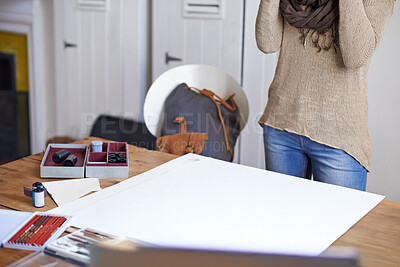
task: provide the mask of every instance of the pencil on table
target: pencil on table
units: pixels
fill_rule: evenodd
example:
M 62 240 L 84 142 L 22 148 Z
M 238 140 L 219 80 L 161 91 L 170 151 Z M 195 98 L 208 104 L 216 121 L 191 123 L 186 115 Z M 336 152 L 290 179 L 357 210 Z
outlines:
M 47 239 L 49 239 L 52 234 L 67 220 L 65 217 L 59 217 L 53 224 L 44 236 L 39 240 L 38 239 L 37 245 L 41 246 L 45 243 Z
M 39 215 L 35 215 L 18 231 L 17 232 L 13 237 L 9 239 L 8 243 L 12 243 L 16 241 L 21 235 L 22 234 L 40 217 Z
M 32 223 L 32 224 L 26 231 L 15 240 L 15 243 L 25 243 L 25 240 L 30 237 L 30 236 L 35 230 L 38 226 L 39 225 L 45 220 L 45 216 L 39 215 L 39 219 Z
M 45 218 L 31 233 L 24 241 L 25 244 L 29 244 L 29 242 L 32 238 L 36 237 L 35 236 L 44 226 L 51 218 L 50 216 L 45 216 Z
M 56 217 L 54 216 L 50 216 L 50 219 L 45 222 L 42 226 L 40 230 L 31 238 L 27 244 L 30 245 L 32 244 L 44 234 L 50 226 L 53 221 L 54 221 Z

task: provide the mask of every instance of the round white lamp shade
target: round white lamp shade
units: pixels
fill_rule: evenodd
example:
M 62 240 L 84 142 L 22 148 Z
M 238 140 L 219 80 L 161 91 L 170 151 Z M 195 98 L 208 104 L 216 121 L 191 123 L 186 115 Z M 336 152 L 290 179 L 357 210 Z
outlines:
M 161 137 L 161 129 L 164 118 L 164 105 L 165 101 L 171 92 L 181 83 L 185 83 L 190 87 L 194 87 L 200 89 L 207 89 L 212 91 L 218 95 L 223 99 L 227 99 L 231 95 L 235 93 L 234 100 L 239 109 L 240 115 L 240 131 L 244 128 L 248 120 L 249 110 L 247 98 L 240 84 L 231 76 L 224 71 L 214 66 L 202 65 L 182 65 L 165 72 L 157 78 L 151 86 L 147 94 L 144 104 L 144 117 L 145 123 L 148 129 L 154 136 Z

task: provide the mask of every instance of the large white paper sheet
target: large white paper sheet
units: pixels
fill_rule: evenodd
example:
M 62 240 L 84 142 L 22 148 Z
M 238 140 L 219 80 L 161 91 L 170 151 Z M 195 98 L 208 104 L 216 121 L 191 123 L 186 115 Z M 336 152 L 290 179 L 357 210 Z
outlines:
M 132 237 L 160 246 L 208 249 L 246 251 L 306 255 L 317 255 L 322 252 L 381 201 L 382 196 L 293 177 L 195 155 L 186 155 L 145 173 L 91 195 L 55 209 L 50 212 L 74 215 L 71 224 L 81 227 L 89 227 L 116 235 Z
M 48 182 L 43 183 L 44 186 L 58 206 L 66 205 L 65 204 L 77 199 L 91 192 L 101 190 L 98 178 L 85 178 L 83 179 L 75 179 L 58 181 Z

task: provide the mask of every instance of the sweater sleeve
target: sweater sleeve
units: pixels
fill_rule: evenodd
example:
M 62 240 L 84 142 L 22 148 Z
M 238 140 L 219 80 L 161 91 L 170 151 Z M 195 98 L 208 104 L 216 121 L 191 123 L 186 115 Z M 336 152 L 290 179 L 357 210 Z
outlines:
M 257 45 L 260 50 L 265 53 L 272 53 L 276 52 L 280 49 L 282 41 L 283 27 L 283 22 L 279 7 L 280 3 L 280 0 L 261 0 L 256 21 L 256 39 Z
M 344 65 L 348 68 L 359 68 L 366 64 L 371 58 L 383 36 L 385 30 L 394 9 L 394 0 L 339 0 L 339 43 Z

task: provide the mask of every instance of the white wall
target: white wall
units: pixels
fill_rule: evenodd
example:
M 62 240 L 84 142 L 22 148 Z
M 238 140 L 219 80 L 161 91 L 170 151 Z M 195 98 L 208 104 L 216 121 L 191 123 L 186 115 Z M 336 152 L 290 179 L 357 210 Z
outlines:
M 241 148 L 240 163 L 254 167 L 265 168 L 263 137 L 263 132 L 262 127 L 257 123 L 264 110 L 268 97 L 268 89 L 274 75 L 277 59 L 277 54 L 264 54 L 257 48 L 255 38 L 255 23 L 259 4 L 259 0 L 247 0 L 245 8 L 245 25 L 243 71 L 243 88 L 246 93 L 249 103 L 249 109 L 250 109 L 248 122 L 241 135 L 245 137 L 241 139 Z
M 53 19 L 52 6 L 53 0 L 0 0 L 0 30 L 5 31 L 24 34 L 27 35 L 28 55 L 29 89 L 31 153 L 36 153 L 42 151 L 45 146 L 47 135 L 47 130 L 54 121 L 53 113 L 52 98 L 54 86 L 54 65 L 53 61 L 54 57 L 53 48 Z
M 367 191 L 378 193 L 386 196 L 386 199 L 391 201 L 400 202 L 400 107 L 400 50 L 398 45 L 400 42 L 400 3 L 398 0 L 395 4 L 395 9 L 394 13 L 384 37 L 372 60 L 369 75 L 369 129 L 371 137 L 373 151 L 372 164 L 372 170 L 368 177 Z
M 53 9 L 53 0 L 40 0 L 35 2 L 35 15 L 37 18 L 34 22 L 34 35 L 39 35 L 38 39 L 34 41 L 38 51 L 34 58 L 35 62 L 35 72 L 37 81 L 36 84 L 36 90 L 40 90 L 41 92 L 40 100 L 36 104 L 39 109 L 39 116 L 35 122 L 36 123 L 40 122 L 37 129 L 39 132 L 39 137 L 36 144 L 34 144 L 32 153 L 37 153 L 43 151 L 45 148 L 46 143 L 50 136 L 49 133 L 49 129 L 55 124 L 56 118 L 54 112 L 55 106 L 54 102 L 55 92 L 54 87 L 55 83 L 54 78 L 55 74 L 54 69 L 54 48 Z

